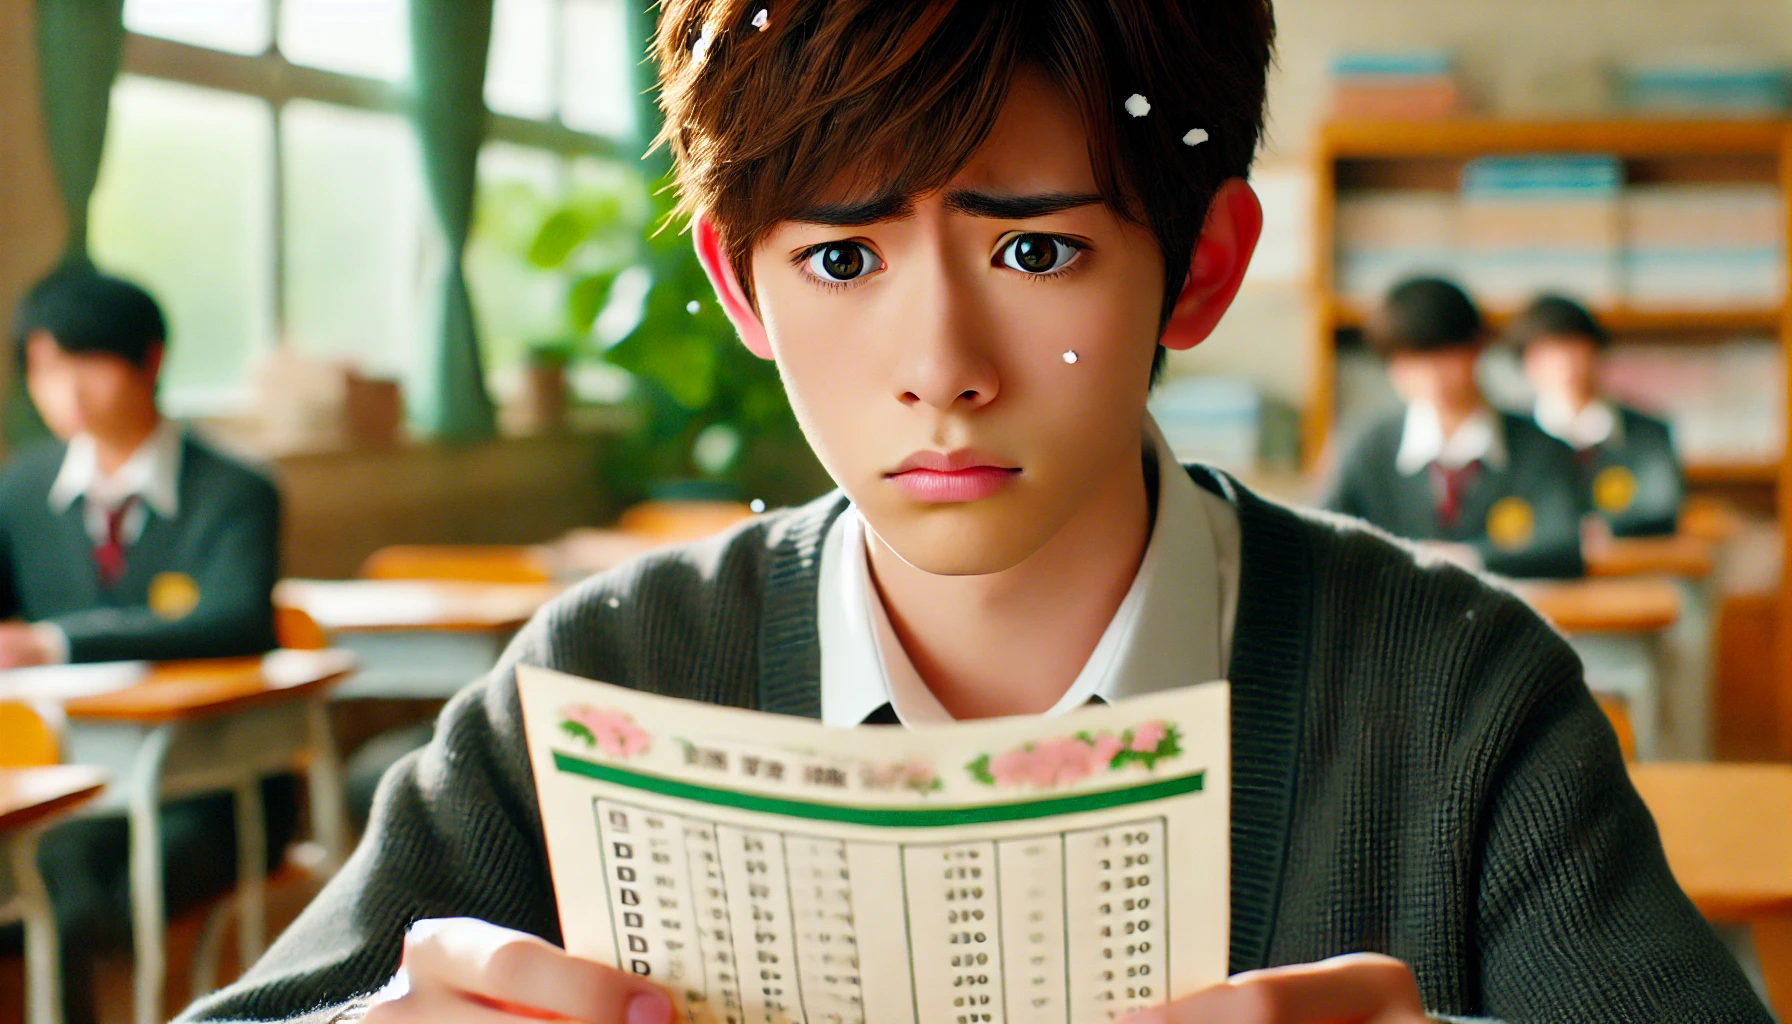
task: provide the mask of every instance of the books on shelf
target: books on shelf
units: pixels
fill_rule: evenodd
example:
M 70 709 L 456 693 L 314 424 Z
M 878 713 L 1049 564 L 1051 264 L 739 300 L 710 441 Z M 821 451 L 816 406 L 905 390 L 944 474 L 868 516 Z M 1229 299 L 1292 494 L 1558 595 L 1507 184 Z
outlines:
M 1372 53 L 1347 53 L 1334 56 L 1331 67 L 1332 90 L 1331 103 L 1333 117 L 1354 120 L 1421 120 L 1445 118 L 1462 114 L 1468 106 L 1455 73 L 1453 56 L 1448 50 L 1416 50 Z
M 1617 69 L 1617 93 L 1622 107 L 1635 112 L 1667 116 L 1732 117 L 1736 118 L 1781 116 L 1792 107 L 1792 75 L 1780 64 L 1744 56 L 1715 55 L 1666 61 L 1634 62 Z
M 1637 309 L 1718 309 L 1774 306 L 1782 300 L 1786 280 L 1784 235 L 1787 215 L 1780 189 L 1768 184 L 1689 184 L 1639 186 L 1630 189 L 1625 199 L 1625 302 Z
M 1490 158 L 1472 161 L 1464 168 L 1460 192 L 1459 244 L 1461 278 L 1483 303 L 1493 306 L 1518 306 L 1542 291 L 1566 292 L 1598 305 L 1614 305 L 1620 296 L 1623 167 L 1614 157 L 1547 156 Z
M 1629 344 L 1612 348 L 1604 361 L 1603 382 L 1608 392 L 1629 404 L 1664 416 L 1674 428 L 1676 445 L 1683 463 L 1730 463 L 1778 460 L 1782 455 L 1784 430 L 1783 355 L 1779 344 L 1772 338 L 1741 338 L 1717 345 Z
M 1785 204 L 1781 191 L 1773 185 L 1698 183 L 1625 185 L 1623 165 L 1616 158 L 1543 156 L 1478 160 L 1466 165 L 1459 190 L 1388 189 L 1345 192 L 1337 201 L 1336 291 L 1347 303 L 1367 310 L 1398 280 L 1421 273 L 1453 277 L 1491 309 L 1517 307 L 1542 291 L 1565 293 L 1596 306 L 1622 306 L 1645 311 L 1691 311 L 1771 308 L 1783 301 L 1786 282 Z

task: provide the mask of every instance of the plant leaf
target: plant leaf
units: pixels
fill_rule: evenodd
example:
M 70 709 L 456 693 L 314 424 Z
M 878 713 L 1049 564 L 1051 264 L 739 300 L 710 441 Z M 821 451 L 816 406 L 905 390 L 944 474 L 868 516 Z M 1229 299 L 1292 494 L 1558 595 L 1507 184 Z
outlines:
M 571 210 L 561 209 L 550 215 L 542 224 L 529 248 L 528 259 L 535 266 L 545 269 L 553 269 L 561 266 L 588 236 L 589 232 L 583 219 Z

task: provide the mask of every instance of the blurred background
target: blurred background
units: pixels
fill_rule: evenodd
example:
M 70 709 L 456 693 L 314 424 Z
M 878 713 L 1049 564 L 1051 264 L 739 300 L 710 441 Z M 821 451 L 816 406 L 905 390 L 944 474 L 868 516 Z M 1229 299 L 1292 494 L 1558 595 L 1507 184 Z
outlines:
M 123 0 L 0 0 L 0 315 L 70 251 L 147 287 L 168 313 L 170 344 L 159 391 L 163 411 L 272 470 L 283 495 L 281 644 L 350 649 L 363 669 L 329 703 L 346 776 L 417 739 L 444 695 L 482 670 L 509 632 L 557 587 L 657 544 L 706 534 L 750 512 L 802 502 L 832 487 L 797 432 L 772 367 L 746 354 L 716 307 L 682 233 L 653 231 L 666 209 L 663 154 L 641 158 L 656 125 L 643 54 L 653 18 L 636 0 L 495 0 L 489 27 L 450 0 Z M 1643 760 L 1784 765 L 1792 751 L 1792 607 L 1780 599 L 1792 476 L 1786 457 L 1787 192 L 1792 182 L 1792 4 L 1767 0 L 1281 0 L 1268 141 L 1255 176 L 1268 223 L 1245 290 L 1212 341 L 1174 358 L 1152 408 L 1179 456 L 1225 467 L 1274 496 L 1315 501 L 1341 439 L 1397 402 L 1362 337 L 1367 316 L 1391 284 L 1419 272 L 1454 278 L 1500 323 L 1540 291 L 1564 292 L 1584 302 L 1614 335 L 1601 372 L 1605 391 L 1672 424 L 1688 489 L 1678 533 L 1588 567 L 1603 590 L 1537 589 L 1534 600 L 1575 642 Z M 1495 347 L 1481 360 L 1481 385 L 1496 405 L 1526 409 L 1533 400 L 1513 353 Z M 5 353 L 4 446 L 15 453 L 44 434 Z M 184 1002 L 184 969 L 206 933 L 202 916 L 170 923 L 166 1003 Z M 1779 982 L 1757 919 L 1725 905 L 1743 958 L 1792 997 L 1792 966 Z M 132 962 L 123 955 L 103 975 L 107 1018 L 132 1020 Z M 24 1018 L 24 961 L 0 957 L 0 1021 Z M 1792 907 L 1792 843 L 1768 856 L 1777 881 Z M 270 889 L 274 924 L 311 889 Z

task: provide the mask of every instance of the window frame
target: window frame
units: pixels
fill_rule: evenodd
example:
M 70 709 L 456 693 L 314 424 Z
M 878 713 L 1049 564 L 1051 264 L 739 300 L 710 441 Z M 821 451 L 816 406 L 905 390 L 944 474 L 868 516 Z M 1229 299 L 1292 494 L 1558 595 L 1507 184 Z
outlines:
M 279 49 L 278 30 L 281 0 L 267 0 L 271 43 L 260 55 L 231 52 L 127 30 L 119 73 L 259 98 L 268 105 L 271 119 L 272 224 L 268 225 L 271 251 L 266 257 L 264 271 L 269 274 L 274 350 L 285 347 L 288 337 L 286 193 L 282 118 L 287 104 L 299 99 L 359 110 L 408 115 L 410 94 L 408 83 L 315 68 L 291 62 Z M 501 142 L 549 152 L 563 159 L 578 157 L 620 161 L 640 148 L 634 141 L 570 128 L 561 119 L 561 78 L 557 70 L 553 76 L 554 102 L 549 117 L 537 119 L 488 111 L 485 142 Z M 201 416 L 226 414 L 241 406 L 253 384 L 245 379 L 233 395 L 210 389 L 172 396 L 178 412 Z M 550 58 L 557 68 L 562 59 L 559 30 L 568 0 L 552 0 L 555 44 Z M 640 28 L 634 17 L 624 20 L 631 34 Z

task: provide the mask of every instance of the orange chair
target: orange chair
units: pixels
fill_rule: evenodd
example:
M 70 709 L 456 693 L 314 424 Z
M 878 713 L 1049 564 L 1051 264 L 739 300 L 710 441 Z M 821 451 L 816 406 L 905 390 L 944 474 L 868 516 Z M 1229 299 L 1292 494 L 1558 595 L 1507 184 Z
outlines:
M 521 545 L 394 545 L 377 550 L 360 566 L 359 577 L 366 579 L 397 580 L 431 580 L 497 583 L 548 583 L 553 579 L 545 561 L 535 548 Z
M 280 648 L 288 650 L 321 650 L 330 646 L 328 635 L 309 613 L 296 606 L 276 604 L 275 609 L 275 632 L 276 642 Z
M 1616 734 L 1623 757 L 1627 761 L 1634 761 L 1636 757 L 1636 746 L 1635 733 L 1628 713 L 1627 706 L 1622 698 L 1614 695 L 1595 693 L 1595 698 L 1601 709 L 1606 715 Z
M 754 515 L 747 505 L 730 501 L 665 501 L 649 500 L 627 508 L 618 518 L 616 530 L 656 542 L 668 544 L 699 540 L 710 536 Z
M 0 703 L 0 768 L 19 768 L 52 766 L 60 763 L 60 744 L 58 734 L 33 707 L 23 702 L 5 701 Z

